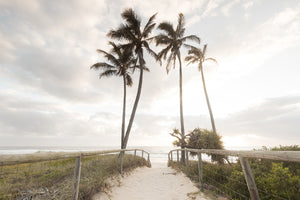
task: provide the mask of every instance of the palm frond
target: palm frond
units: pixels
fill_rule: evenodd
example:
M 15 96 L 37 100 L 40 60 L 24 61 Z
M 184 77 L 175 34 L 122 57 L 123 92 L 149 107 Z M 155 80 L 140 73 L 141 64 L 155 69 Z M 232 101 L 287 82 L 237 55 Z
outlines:
M 182 43 L 183 43 L 188 40 L 198 42 L 196 43 L 200 44 L 200 38 L 198 36 L 194 35 L 188 35 L 190 36 L 186 36 L 182 38 L 181 39 Z
M 189 61 L 189 62 L 187 63 L 187 65 L 194 64 L 194 63 L 199 62 L 199 59 L 197 59 L 195 58 Z M 201 61 L 200 62 L 201 62 Z
M 163 31 L 169 36 L 172 38 L 175 38 L 176 37 L 176 33 L 174 29 L 172 24 L 168 22 L 163 22 L 159 24 L 158 29 L 162 30 Z
M 175 68 L 175 62 L 176 56 L 173 52 L 173 54 L 170 54 L 167 60 L 167 63 L 166 68 L 167 74 L 168 74 L 172 66 Z
M 143 70 L 148 71 L 146 72 L 150 72 L 150 69 L 148 67 L 144 66 Z
M 100 78 L 104 77 L 102 76 L 109 77 L 117 74 L 118 70 L 110 69 L 108 70 L 107 70 L 101 73 L 99 77 Z
M 142 34 L 142 38 L 148 38 L 149 34 L 151 33 L 154 28 L 156 24 L 154 23 L 152 24 L 146 28 L 144 30 Z
M 146 43 L 148 42 L 144 40 L 142 43 L 145 48 L 149 54 L 155 58 L 157 62 L 158 61 L 159 61 L 158 55 L 155 53 L 157 52 L 155 52 L 150 48 L 148 43 Z
M 130 87 L 133 85 L 132 77 L 127 73 L 125 76 L 126 80 L 126 85 Z
M 217 64 L 218 64 L 217 60 L 213 58 L 209 57 L 211 58 L 205 58 L 205 60 L 212 61 L 216 63 Z
M 185 30 L 184 26 L 185 24 L 184 15 L 181 13 L 179 13 L 178 18 L 178 23 L 176 29 L 176 36 L 180 38 L 183 37 Z
M 130 25 L 128 26 L 135 27 L 140 27 L 140 23 L 141 21 L 140 19 L 133 10 L 132 8 L 127 8 L 129 9 L 125 9 L 121 14 L 122 18 Z
M 121 66 L 120 62 L 119 61 L 115 56 L 111 54 L 106 52 L 106 51 L 99 49 L 97 49 L 97 52 L 100 53 L 104 54 L 104 57 L 109 61 L 116 66 Z
M 161 50 L 158 54 L 158 59 L 162 60 L 162 59 L 166 60 L 166 57 L 168 53 L 172 47 L 172 45 L 168 45 L 167 47 Z
M 189 55 L 194 55 L 192 56 L 199 58 L 197 59 L 201 59 L 203 56 L 201 49 L 193 48 L 191 48 L 188 52 Z
M 135 36 L 132 34 L 131 29 L 128 25 L 124 24 L 121 24 L 118 28 L 114 30 L 110 30 L 107 35 L 109 37 L 113 39 L 121 40 L 125 40 L 129 41 L 134 40 Z
M 121 47 L 115 44 L 114 42 L 110 41 L 109 40 L 109 45 L 111 45 L 112 46 L 111 53 L 115 53 L 120 57 L 122 53 L 121 52 Z
M 185 61 L 188 62 L 192 61 L 193 60 L 197 60 L 198 58 L 192 55 L 189 55 L 185 57 Z
M 114 66 L 104 62 L 99 62 L 97 63 L 96 63 L 89 68 L 92 69 L 98 70 L 100 68 L 108 69 L 112 69 L 116 67 Z
M 152 31 L 156 24 L 154 22 L 155 16 L 156 18 L 157 13 L 156 13 L 150 17 L 147 23 L 144 28 L 142 36 L 145 38 L 147 38 L 150 32 Z
M 129 27 L 130 27 L 132 32 L 137 36 L 141 36 L 141 32 L 140 28 L 141 24 L 141 20 L 131 8 L 127 9 L 125 9 L 122 13 L 121 15 L 122 17 L 126 22 Z
M 205 44 L 202 51 L 203 55 L 203 58 L 206 54 L 207 44 Z
M 162 34 L 158 34 L 160 35 L 155 36 L 156 46 L 161 45 L 167 45 L 171 43 L 172 41 L 172 39 L 168 37 L 169 36 Z
M 196 48 L 195 46 L 187 44 L 183 44 L 185 48 L 189 49 Z

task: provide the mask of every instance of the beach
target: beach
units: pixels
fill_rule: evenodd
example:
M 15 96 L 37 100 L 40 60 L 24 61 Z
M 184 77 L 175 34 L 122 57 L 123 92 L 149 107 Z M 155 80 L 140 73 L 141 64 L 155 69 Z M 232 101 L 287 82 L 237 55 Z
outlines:
M 166 163 L 158 162 L 153 162 L 151 168 L 144 167 L 138 168 L 131 173 L 126 175 L 122 178 L 118 179 L 118 184 L 116 184 L 111 188 L 111 192 L 106 193 L 99 193 L 94 196 L 92 200 L 141 200 L 139 199 L 148 200 L 208 200 L 209 198 L 199 191 L 199 190 L 191 180 L 182 173 L 178 172 L 171 168 L 167 167 Z

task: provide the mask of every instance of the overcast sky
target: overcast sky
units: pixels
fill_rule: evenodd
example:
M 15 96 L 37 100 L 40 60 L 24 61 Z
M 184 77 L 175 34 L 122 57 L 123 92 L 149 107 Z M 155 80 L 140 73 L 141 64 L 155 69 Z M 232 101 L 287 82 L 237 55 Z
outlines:
M 91 65 L 105 59 L 96 53 L 97 48 L 109 50 L 107 32 L 122 23 L 120 13 L 126 8 L 133 8 L 141 18 L 144 25 L 150 16 L 158 12 L 156 22 L 168 21 L 176 25 L 178 13 L 182 12 L 186 19 L 186 34 L 197 34 L 201 39 L 201 45 L 208 44 L 207 56 L 215 58 L 219 64 L 207 63 L 204 66 L 207 88 L 215 118 L 216 127 L 227 148 L 249 146 L 300 145 L 300 55 L 300 2 L 291 0 L 218 0 L 214 1 L 202 0 L 153 0 L 149 1 L 127 0 L 52 1 L 42 0 L 38 1 L 0 0 L 0 146 L 26 146 L 117 146 L 120 142 L 122 102 L 122 79 L 118 77 L 98 79 L 99 72 L 88 69 Z M 165 66 L 161 66 L 150 57 L 146 56 L 147 65 L 151 71 L 145 74 L 141 97 L 132 131 L 129 140 L 129 145 L 171 145 L 173 139 L 169 134 L 175 127 L 180 128 L 179 111 L 178 65 L 167 76 Z M 211 129 L 210 120 L 201 83 L 201 77 L 196 65 L 187 66 L 183 62 L 183 103 L 186 133 L 197 127 Z M 127 112 L 130 114 L 138 83 L 138 71 L 135 72 L 133 87 L 128 89 L 128 103 Z M 186 56 L 187 51 L 182 49 L 182 57 Z M 160 50 L 152 44 L 153 49 Z

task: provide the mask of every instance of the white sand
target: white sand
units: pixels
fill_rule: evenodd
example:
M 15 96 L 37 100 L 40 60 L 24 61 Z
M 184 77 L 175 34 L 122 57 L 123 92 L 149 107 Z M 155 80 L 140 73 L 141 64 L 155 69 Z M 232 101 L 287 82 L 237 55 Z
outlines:
M 98 194 L 94 196 L 93 200 L 109 200 L 107 199 L 116 200 L 208 200 L 209 198 L 204 196 L 204 194 L 200 193 L 198 188 L 196 188 L 194 184 L 184 174 L 177 172 L 171 168 L 167 167 L 165 163 L 152 163 L 152 168 L 145 167 L 136 169 L 135 171 L 126 177 L 120 179 L 120 186 L 113 186 L 112 191 L 108 196 L 104 194 Z

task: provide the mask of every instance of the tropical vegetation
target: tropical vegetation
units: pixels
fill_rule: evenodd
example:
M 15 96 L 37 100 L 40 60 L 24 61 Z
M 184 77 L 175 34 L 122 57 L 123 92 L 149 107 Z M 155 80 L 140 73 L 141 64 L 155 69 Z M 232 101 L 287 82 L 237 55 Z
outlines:
M 198 68 L 201 73 L 203 87 L 205 95 L 208 108 L 210 116 L 211 121 L 212 129 L 215 134 L 217 133 L 216 131 L 215 122 L 208 95 L 207 91 L 206 86 L 203 69 L 203 63 L 206 61 L 212 61 L 216 63 L 217 63 L 216 59 L 209 57 L 210 58 L 206 58 L 207 44 L 205 44 L 203 48 L 204 49 L 193 47 L 195 46 L 190 46 L 190 50 L 188 52 L 188 56 L 184 60 L 188 62 L 188 66 L 189 64 L 198 63 Z
M 148 53 L 156 58 L 157 56 L 155 52 L 151 49 L 148 43 L 149 38 L 151 33 L 155 26 L 154 21 L 156 14 L 150 17 L 143 29 L 141 26 L 141 20 L 132 9 L 125 9 L 121 15 L 125 22 L 116 29 L 109 31 L 108 35 L 110 38 L 125 42 L 119 46 L 126 51 L 132 52 L 137 58 L 139 65 L 135 65 L 135 68 L 139 69 L 140 72 L 137 92 L 134 104 L 126 131 L 124 138 L 122 138 L 122 149 L 127 147 L 128 140 L 135 115 L 139 101 L 141 93 L 143 80 L 143 72 L 145 68 L 146 64 L 144 57 L 144 51 L 145 49 Z
M 175 29 L 171 23 L 167 22 L 163 22 L 159 24 L 158 29 L 163 32 L 154 37 L 155 41 L 156 41 L 156 45 L 160 45 L 164 47 L 158 54 L 159 60 L 167 60 L 166 69 L 168 73 L 172 66 L 175 68 L 176 59 L 178 59 L 179 67 L 179 87 L 180 113 L 181 134 L 185 135 L 184 121 L 183 112 L 183 102 L 182 95 L 183 97 L 182 84 L 182 71 L 181 50 L 180 52 L 181 47 L 185 45 L 187 40 L 194 41 L 200 43 L 199 37 L 195 35 L 191 35 L 185 36 L 185 23 L 184 16 L 181 12 L 178 17 L 178 21 L 177 25 Z M 184 161 L 184 154 L 182 154 L 182 161 Z M 181 146 L 182 150 L 185 146 Z
M 300 199 L 300 162 L 286 162 L 263 159 L 249 159 L 249 161 L 258 191 L 259 191 L 260 199 L 264 200 L 275 199 L 285 199 L 296 200 Z M 203 162 L 203 177 L 204 187 L 209 190 L 214 190 L 217 194 L 226 196 L 231 199 L 248 199 L 250 198 L 248 190 L 243 171 L 238 159 L 229 165 L 230 164 L 217 164 L 213 162 Z M 297 144 L 292 146 L 284 146 L 269 148 L 264 147 L 258 150 L 271 151 L 300 151 L 300 148 Z M 194 161 L 189 161 L 189 171 L 191 179 L 198 181 L 198 162 Z M 171 162 L 168 164 L 179 170 L 185 172 L 186 168 L 183 164 L 179 167 L 177 166 L 177 162 Z
M 99 78 L 103 77 L 118 76 L 122 77 L 123 81 L 123 110 L 122 117 L 121 138 L 121 149 L 123 145 L 124 136 L 125 132 L 125 126 L 126 104 L 126 86 L 132 86 L 133 83 L 131 75 L 129 70 L 131 69 L 132 70 L 135 66 L 136 60 L 131 51 L 130 51 L 123 49 L 119 46 L 112 42 L 108 42 L 112 47 L 111 52 L 109 53 L 103 50 L 99 49 L 98 48 L 97 52 L 104 55 L 104 57 L 110 62 L 98 62 L 91 66 L 91 69 L 102 70 L 100 74 Z

